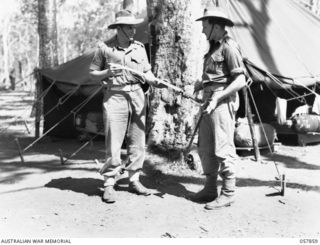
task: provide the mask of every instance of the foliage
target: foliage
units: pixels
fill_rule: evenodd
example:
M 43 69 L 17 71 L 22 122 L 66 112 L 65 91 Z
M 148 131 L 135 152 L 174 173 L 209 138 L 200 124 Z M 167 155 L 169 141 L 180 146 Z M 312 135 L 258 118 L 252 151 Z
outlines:
M 115 10 L 119 5 L 121 1 L 104 2 L 106 1 L 97 0 L 88 2 L 83 0 L 77 1 L 66 1 L 62 3 L 59 9 L 58 16 L 59 22 L 58 26 L 59 30 L 59 39 L 60 47 L 67 47 L 68 55 L 67 59 L 74 57 L 87 51 L 93 48 L 98 40 L 104 40 L 108 38 L 112 35 L 113 32 L 107 31 L 107 26 L 113 19 Z
M 59 57 L 59 63 L 65 62 L 90 50 L 95 47 L 97 40 L 104 40 L 113 35 L 112 31 L 106 29 L 113 19 L 115 10 L 119 9 L 122 1 L 118 0 L 109 1 L 97 0 L 88 1 L 82 0 L 57 0 L 57 18 Z M 0 40 L 2 44 L 4 39 L 9 46 L 0 48 L 0 79 L 5 76 L 4 59 L 8 64 L 7 73 L 17 67 L 17 62 L 22 69 L 20 77 L 27 77 L 38 65 L 38 38 L 37 21 L 38 0 L 1 0 L 0 15 Z M 4 49 L 6 48 L 7 55 L 6 59 Z M 32 80 L 27 82 L 33 82 Z

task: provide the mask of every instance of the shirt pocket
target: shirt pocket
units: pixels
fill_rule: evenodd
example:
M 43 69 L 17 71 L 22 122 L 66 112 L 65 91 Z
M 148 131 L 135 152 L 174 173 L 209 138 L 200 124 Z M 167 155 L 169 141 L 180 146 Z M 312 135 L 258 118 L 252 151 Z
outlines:
M 122 64 L 122 57 L 121 53 L 112 52 L 105 55 L 105 67 L 103 68 L 108 69 L 110 67 L 110 63 L 115 64 L 123 65 Z
M 143 71 L 143 59 L 141 57 L 137 56 L 133 57 L 130 57 L 129 62 L 130 65 L 129 66 L 134 69 L 139 71 Z
M 122 59 L 121 55 L 117 54 L 111 54 L 106 57 L 106 58 L 110 64 L 111 63 L 112 63 L 121 65 L 122 63 Z

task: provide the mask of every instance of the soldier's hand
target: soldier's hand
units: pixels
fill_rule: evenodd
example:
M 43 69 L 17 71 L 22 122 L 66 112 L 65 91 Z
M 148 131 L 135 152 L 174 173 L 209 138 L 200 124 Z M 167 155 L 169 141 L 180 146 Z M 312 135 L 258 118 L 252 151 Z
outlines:
M 110 64 L 108 70 L 107 68 L 107 72 L 106 76 L 108 77 L 112 77 L 121 75 L 123 70 L 120 65 L 114 64 Z
M 208 102 L 207 107 L 205 102 L 205 104 L 203 104 L 202 108 L 202 112 L 205 114 L 209 114 L 216 109 L 216 108 L 218 104 L 218 100 L 214 97 Z

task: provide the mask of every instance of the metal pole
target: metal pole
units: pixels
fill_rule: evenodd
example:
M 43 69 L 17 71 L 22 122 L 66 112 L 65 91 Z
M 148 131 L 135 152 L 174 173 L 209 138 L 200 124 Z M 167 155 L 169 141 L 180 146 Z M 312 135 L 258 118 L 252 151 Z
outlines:
M 260 154 L 257 141 L 253 123 L 251 107 L 249 103 L 248 93 L 247 91 L 247 87 L 245 87 L 242 89 L 243 93 L 245 102 L 246 115 L 248 122 L 252 139 L 253 146 L 254 150 L 255 160 L 259 162 L 260 160 Z

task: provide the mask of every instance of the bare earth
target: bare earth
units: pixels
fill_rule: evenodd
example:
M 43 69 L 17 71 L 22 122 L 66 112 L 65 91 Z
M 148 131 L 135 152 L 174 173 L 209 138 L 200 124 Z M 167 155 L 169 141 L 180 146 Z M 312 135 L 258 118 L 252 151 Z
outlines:
M 33 141 L 32 133 L 29 136 L 21 118 L 13 125 L 13 117 L 22 115 L 27 121 L 30 131 L 34 132 L 33 123 L 30 117 L 32 96 L 25 92 L 1 92 L 0 94 L 0 120 L 1 124 L 0 153 L 0 239 L 23 237 L 86 237 L 90 238 L 133 237 L 158 238 L 163 237 L 192 238 L 264 238 L 268 237 L 311 238 L 320 238 L 320 145 L 315 144 L 304 147 L 281 145 L 274 154 L 263 154 L 261 163 L 255 162 L 252 155 L 240 158 L 238 166 L 237 193 L 236 203 L 232 206 L 218 211 L 205 211 L 202 204 L 194 203 L 184 197 L 202 188 L 204 178 L 200 173 L 189 170 L 186 166 L 170 161 L 170 153 L 167 158 L 148 153 L 142 178 L 144 185 L 153 190 L 154 194 L 148 197 L 143 197 L 128 193 L 125 178 L 118 192 L 118 201 L 114 204 L 106 204 L 101 201 L 103 182 L 101 177 L 97 172 L 100 166 L 93 159 L 102 159 L 104 142 L 96 141 L 69 160 L 65 165 L 61 165 L 58 149 L 62 149 L 66 157 L 83 145 L 75 139 L 65 140 L 54 140 L 47 138 L 36 144 L 24 153 L 25 163 L 21 163 L 16 144 L 14 140 L 18 136 L 22 149 Z M 279 191 L 279 183 L 274 178 L 278 176 L 274 163 L 287 178 L 287 188 L 284 196 L 276 195 Z M 12 126 L 3 131 L 6 125 L 11 122 Z

